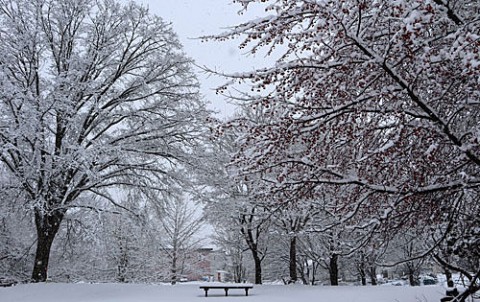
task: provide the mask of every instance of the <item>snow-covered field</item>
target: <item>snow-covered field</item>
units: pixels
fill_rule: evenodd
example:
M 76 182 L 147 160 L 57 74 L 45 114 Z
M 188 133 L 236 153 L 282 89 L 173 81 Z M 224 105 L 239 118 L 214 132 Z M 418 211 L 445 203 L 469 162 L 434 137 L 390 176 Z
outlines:
M 442 286 L 424 286 L 420 287 L 398 286 L 370 286 L 366 287 L 354 286 L 339 286 L 341 287 L 291 285 L 287 286 L 281 285 L 255 285 L 246 298 L 244 290 L 229 290 L 229 297 L 224 297 L 224 290 L 209 290 L 209 297 L 205 298 L 203 290 L 199 289 L 200 283 L 191 283 L 174 285 L 110 284 L 64 284 L 48 283 L 46 284 L 23 284 L 6 288 L 0 288 L 0 302 L 170 302 L 181 302 L 204 301 L 220 302 L 224 301 L 235 302 L 243 301 L 248 302 L 328 302 L 332 301 L 345 302 L 439 302 L 445 291 Z

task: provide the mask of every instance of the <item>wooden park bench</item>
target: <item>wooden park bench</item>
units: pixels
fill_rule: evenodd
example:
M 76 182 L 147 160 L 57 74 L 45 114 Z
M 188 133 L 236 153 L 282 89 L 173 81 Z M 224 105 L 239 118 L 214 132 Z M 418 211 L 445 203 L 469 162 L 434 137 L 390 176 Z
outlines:
M 225 296 L 228 296 L 228 291 L 231 289 L 244 289 L 245 291 L 246 296 L 248 296 L 248 291 L 254 287 L 251 285 L 231 284 L 220 285 L 216 284 L 217 285 L 209 285 L 201 286 L 199 287 L 205 291 L 205 297 L 208 297 L 208 291 L 211 289 L 223 289 L 225 292 Z

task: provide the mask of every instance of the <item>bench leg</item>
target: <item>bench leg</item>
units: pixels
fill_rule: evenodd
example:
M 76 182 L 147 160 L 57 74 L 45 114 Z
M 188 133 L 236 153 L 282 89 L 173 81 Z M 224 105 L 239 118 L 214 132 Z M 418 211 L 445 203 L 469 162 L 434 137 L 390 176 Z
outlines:
M 225 290 L 225 296 L 228 296 L 228 288 L 223 289 Z
M 246 296 L 248 296 L 248 290 L 250 289 L 246 288 L 245 287 Z
M 209 296 L 208 295 L 208 289 L 206 288 L 204 289 L 205 293 L 205 297 Z

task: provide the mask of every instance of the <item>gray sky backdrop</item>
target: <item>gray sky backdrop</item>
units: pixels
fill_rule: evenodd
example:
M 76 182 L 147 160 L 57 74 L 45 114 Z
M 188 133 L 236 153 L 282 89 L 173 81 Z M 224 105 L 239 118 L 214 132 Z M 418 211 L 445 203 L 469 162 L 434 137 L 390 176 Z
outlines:
M 254 7 L 243 15 L 239 15 L 240 5 L 231 3 L 231 0 L 135 0 L 135 2 L 141 3 L 149 7 L 151 13 L 155 14 L 172 23 L 173 29 L 178 35 L 188 56 L 194 59 L 197 65 L 208 67 L 215 70 L 229 72 L 247 71 L 259 66 L 266 59 L 262 56 L 253 57 L 245 55 L 245 50 L 238 49 L 239 41 L 230 40 L 225 42 L 202 42 L 195 38 L 206 35 L 216 34 L 226 31 L 228 27 L 261 16 L 264 11 L 259 7 Z M 231 116 L 236 108 L 232 104 L 228 104 L 225 98 L 215 94 L 214 88 L 223 84 L 225 80 L 218 77 L 205 75 L 197 69 L 198 77 L 201 84 L 201 91 L 205 98 L 211 103 L 210 108 L 219 111 L 219 116 Z

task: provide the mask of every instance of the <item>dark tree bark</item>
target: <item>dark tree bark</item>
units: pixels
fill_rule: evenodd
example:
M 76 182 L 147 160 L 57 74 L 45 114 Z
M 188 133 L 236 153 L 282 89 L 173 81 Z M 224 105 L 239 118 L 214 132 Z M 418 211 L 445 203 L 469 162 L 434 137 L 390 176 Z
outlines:
M 410 286 L 418 286 L 420 285 L 417 278 L 417 271 L 414 263 L 408 262 L 410 263 L 406 263 L 406 266 L 409 278 L 409 282 Z
M 360 251 L 359 255 L 359 259 L 356 262 L 356 268 L 361 281 L 362 286 L 366 286 L 367 285 L 366 274 L 366 259 L 365 255 L 363 251 Z
M 363 270 L 363 275 L 361 272 L 361 282 L 362 286 L 366 286 L 367 284 L 366 275 L 364 271 Z
M 319 263 L 314 261 L 312 267 L 312 272 L 311 285 L 315 285 L 316 281 L 316 276 L 315 278 L 317 270 L 320 265 Z
M 374 287 L 375 286 L 378 284 L 377 281 L 376 271 L 376 267 L 377 266 L 373 265 L 369 268 L 369 273 L 371 281 L 371 283 Z
M 36 209 L 34 214 L 35 218 L 35 223 L 38 237 L 33 271 L 32 274 L 32 282 L 45 282 L 47 278 L 47 272 L 52 244 L 55 237 L 59 229 L 65 214 L 65 211 L 53 210 L 55 211 L 47 212 L 44 210 Z
M 409 282 L 410 286 L 416 286 L 418 285 L 416 281 L 416 279 L 413 273 L 409 273 Z
M 120 253 L 118 261 L 119 261 L 117 267 L 117 281 L 123 283 L 127 282 L 127 278 L 128 258 L 128 247 L 126 246 L 122 247 L 121 245 L 120 249 Z
M 254 218 L 254 215 L 243 215 L 241 221 L 242 224 L 246 224 L 246 226 L 241 228 L 241 232 L 246 242 L 249 249 L 252 253 L 253 258 L 255 267 L 255 284 L 262 284 L 262 269 L 261 265 L 265 254 L 259 250 L 258 242 L 260 235 L 261 231 L 261 227 L 262 226 L 258 225 L 253 228 L 249 228 L 248 225 L 251 224 Z
M 261 263 L 262 261 L 258 253 L 258 252 L 252 250 L 252 254 L 254 259 L 255 271 L 255 284 L 262 284 L 262 270 Z
M 333 286 L 338 286 L 338 254 L 335 254 L 335 253 L 331 255 L 329 265 L 330 284 Z
M 242 228 L 241 231 L 252 254 L 253 260 L 254 260 L 255 272 L 255 284 L 262 284 L 262 269 L 261 265 L 263 258 L 258 248 L 258 245 L 251 229 L 246 229 Z
M 447 269 L 445 269 L 445 274 L 447 282 L 447 286 L 450 288 L 453 288 L 454 286 L 454 284 L 451 271 Z
M 290 239 L 289 261 L 289 274 L 290 278 L 289 283 L 294 283 L 298 280 L 297 271 L 297 259 L 296 246 L 297 238 L 298 237 L 294 236 Z

